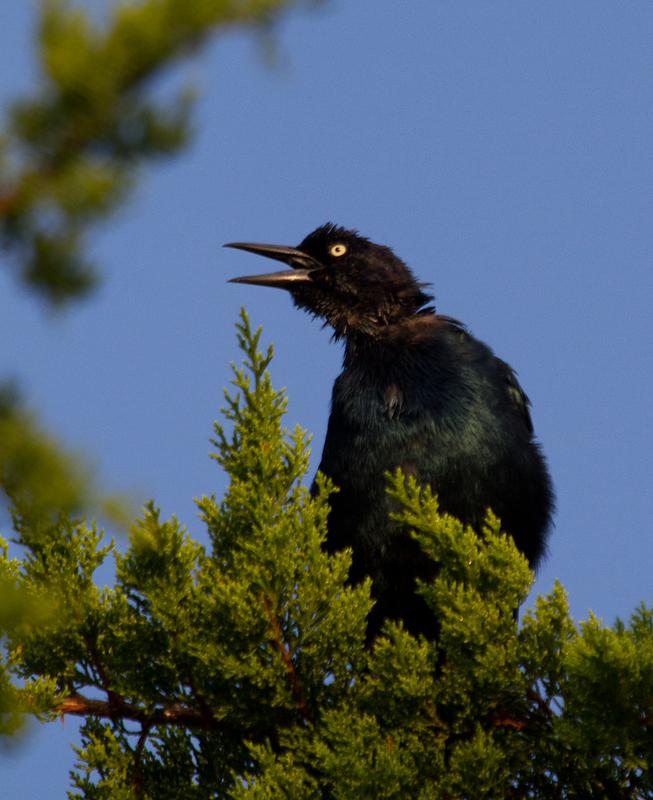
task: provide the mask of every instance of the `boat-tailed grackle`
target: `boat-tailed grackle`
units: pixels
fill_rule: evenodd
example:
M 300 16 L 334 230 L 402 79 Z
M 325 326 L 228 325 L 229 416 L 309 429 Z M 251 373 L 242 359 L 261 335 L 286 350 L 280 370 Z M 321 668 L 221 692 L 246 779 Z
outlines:
M 389 248 L 375 244 L 354 232 L 327 223 L 306 237 L 298 247 L 245 243 L 226 244 L 286 263 L 288 270 L 232 279 L 237 282 L 288 289 L 295 305 L 320 318 L 333 328 L 335 340 L 345 340 L 344 367 L 334 385 L 327 433 L 320 468 L 340 489 L 331 498 L 326 547 L 330 552 L 349 546 L 354 550 L 349 579 L 354 583 L 370 575 L 376 602 L 368 620 L 368 640 L 376 637 L 385 618 L 400 619 L 410 632 L 435 638 L 438 625 L 423 599 L 415 593 L 415 578 L 430 581 L 438 570 L 412 537 L 390 520 L 391 501 L 386 492 L 385 471 L 399 468 L 422 484 L 430 484 L 442 510 L 481 532 L 486 511 L 490 507 L 535 569 L 544 556 L 554 505 L 553 489 L 542 452 L 534 437 L 528 401 L 512 369 L 454 319 L 437 314 L 427 303 L 432 300 L 410 270 Z

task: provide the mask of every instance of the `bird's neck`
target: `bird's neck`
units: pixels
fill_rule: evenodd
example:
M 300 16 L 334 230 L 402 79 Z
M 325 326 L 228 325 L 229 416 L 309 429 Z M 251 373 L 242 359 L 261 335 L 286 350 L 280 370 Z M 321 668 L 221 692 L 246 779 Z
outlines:
M 397 346 L 402 326 L 394 325 L 375 326 L 371 324 L 363 327 L 350 328 L 344 337 L 345 341 L 344 367 L 350 367 L 360 363 L 369 365 L 389 358 L 392 350 Z
M 359 366 L 362 370 L 371 363 L 376 370 L 379 366 L 385 370 L 389 369 L 391 364 L 402 364 L 408 354 L 412 359 L 421 358 L 434 361 L 440 352 L 446 352 L 453 343 L 471 339 L 463 324 L 451 318 L 433 313 L 431 309 L 426 309 L 389 323 L 369 322 L 364 326 L 356 325 L 350 327 L 335 339 L 345 339 L 344 368 Z

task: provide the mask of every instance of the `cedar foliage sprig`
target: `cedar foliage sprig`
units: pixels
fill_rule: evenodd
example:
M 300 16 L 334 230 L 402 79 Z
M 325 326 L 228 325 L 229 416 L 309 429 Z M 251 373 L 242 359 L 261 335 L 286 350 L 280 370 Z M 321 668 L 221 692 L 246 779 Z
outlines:
M 237 26 L 266 27 L 291 0 L 146 0 L 111 3 L 101 23 L 81 3 L 68 0 L 40 0 L 37 39 L 41 83 L 33 95 L 14 101 L 4 130 L 0 130 L 0 245 L 10 257 L 22 281 L 55 305 L 85 295 L 97 281 L 97 269 L 84 252 L 87 232 L 125 203 L 144 166 L 156 159 L 176 154 L 190 137 L 193 91 L 188 86 L 166 101 L 156 98 L 154 83 L 161 74 L 192 54 L 217 31 Z

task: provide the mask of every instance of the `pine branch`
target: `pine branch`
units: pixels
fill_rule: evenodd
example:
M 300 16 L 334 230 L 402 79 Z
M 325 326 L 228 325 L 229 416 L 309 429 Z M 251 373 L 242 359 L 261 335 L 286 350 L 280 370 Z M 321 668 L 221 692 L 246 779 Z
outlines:
M 127 720 L 140 723 L 143 728 L 149 730 L 154 727 L 163 725 L 180 727 L 193 731 L 202 731 L 217 732 L 255 742 L 264 742 L 274 736 L 274 730 L 266 726 L 255 726 L 248 728 L 239 728 L 224 720 L 218 720 L 214 714 L 208 715 L 201 710 L 189 708 L 177 702 L 164 709 L 149 714 L 144 707 L 126 700 L 118 695 L 114 695 L 112 700 L 106 701 L 88 698 L 76 691 L 59 704 L 54 710 L 63 715 L 109 719 L 113 722 L 120 720 Z

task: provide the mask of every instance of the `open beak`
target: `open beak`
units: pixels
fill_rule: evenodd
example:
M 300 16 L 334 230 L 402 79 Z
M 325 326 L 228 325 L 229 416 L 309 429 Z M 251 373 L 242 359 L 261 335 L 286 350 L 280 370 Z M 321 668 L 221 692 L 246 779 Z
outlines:
M 227 282 L 242 283 L 291 289 L 295 285 L 311 281 L 310 272 L 322 266 L 316 260 L 302 251 L 295 248 L 278 245 L 234 242 L 226 244 L 224 246 L 256 253 L 288 264 L 292 269 L 258 275 L 246 276 L 231 279 Z

